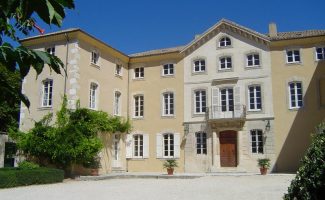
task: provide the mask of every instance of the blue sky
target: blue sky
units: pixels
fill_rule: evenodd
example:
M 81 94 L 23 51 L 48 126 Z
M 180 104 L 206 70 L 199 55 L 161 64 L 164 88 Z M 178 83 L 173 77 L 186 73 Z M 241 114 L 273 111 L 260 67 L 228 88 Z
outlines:
M 261 33 L 268 33 L 268 25 L 271 21 L 276 23 L 280 32 L 313 29 L 325 29 L 325 0 L 310 0 L 306 1 L 280 0 L 267 1 L 259 0 L 245 0 L 247 1 L 227 0 L 222 1 L 216 0 L 150 0 L 119 0 L 115 1 L 103 0 L 82 1 L 75 0 L 76 9 L 68 12 L 63 24 L 62 28 L 52 27 L 40 23 L 47 33 L 62 29 L 79 27 L 94 36 L 127 54 L 155 49 L 178 46 L 186 44 L 192 40 L 196 34 L 200 34 L 223 18 L 231 20 L 239 24 L 255 30 Z

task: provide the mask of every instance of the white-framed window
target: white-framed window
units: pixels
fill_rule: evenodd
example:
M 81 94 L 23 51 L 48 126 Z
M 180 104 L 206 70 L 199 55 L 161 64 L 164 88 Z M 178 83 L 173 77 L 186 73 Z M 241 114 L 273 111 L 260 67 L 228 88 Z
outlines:
M 205 72 L 206 68 L 206 63 L 204 59 L 197 59 L 199 60 L 195 60 L 193 63 L 194 67 L 193 65 L 193 71 L 196 72 Z
M 46 51 L 51 55 L 55 55 L 55 46 L 50 47 L 46 48 Z
M 134 117 L 143 117 L 144 115 L 144 96 L 142 95 L 135 95 L 134 98 Z
M 248 91 L 249 109 L 251 111 L 260 111 L 262 108 L 261 90 L 261 86 L 257 85 L 251 85 L 253 86 L 248 86 Z
M 117 90 L 114 94 L 114 115 L 119 116 L 121 115 L 121 93 L 118 91 Z
M 92 83 L 90 84 L 89 97 L 89 108 L 92 109 L 97 109 L 97 103 L 98 89 L 98 85 L 96 83 Z
M 115 69 L 115 75 L 122 76 L 122 65 L 118 64 L 116 64 Z
M 220 89 L 220 94 L 221 108 L 222 112 L 233 111 L 234 111 L 234 93 L 233 88 L 222 88 L 224 89 Z
M 143 135 L 141 134 L 135 134 L 137 135 L 133 135 L 134 146 L 133 144 L 134 149 L 133 154 L 134 152 L 133 156 L 136 157 L 143 157 Z
M 222 47 L 231 46 L 231 41 L 229 37 L 224 37 L 220 39 L 219 42 L 219 47 Z
M 250 54 L 246 56 L 246 61 L 247 61 L 246 63 L 247 67 L 256 67 L 260 66 L 260 61 L 259 54 Z
M 325 47 L 317 47 L 316 50 L 316 60 L 325 60 Z
M 174 114 L 174 93 L 172 92 L 167 92 L 163 94 L 163 116 L 173 116 Z
M 127 134 L 126 137 L 126 158 L 131 158 L 140 159 L 149 158 L 149 136 L 148 134 L 140 133 L 137 133 L 133 134 Z
M 220 70 L 224 70 L 231 69 L 232 67 L 232 61 L 231 57 L 222 57 L 220 58 L 219 59 L 219 68 Z
M 49 79 L 47 79 L 42 82 L 42 107 L 52 107 L 53 95 L 53 80 Z
M 195 108 L 194 110 L 196 114 L 202 114 L 206 112 L 206 91 L 204 90 L 198 90 L 194 91 L 194 108 Z
M 170 63 L 171 64 L 164 64 L 163 67 L 163 76 L 167 76 L 174 75 L 174 64 Z
M 163 142 L 164 140 L 163 145 L 164 143 L 163 148 L 163 157 L 167 158 L 174 157 L 174 134 L 170 133 L 166 134 L 164 134 L 163 137 Z
M 134 71 L 134 78 L 144 78 L 144 67 L 138 67 L 140 68 L 135 68 Z
M 291 82 L 288 84 L 289 96 L 289 107 L 290 109 L 301 108 L 303 105 L 303 98 L 302 83 L 300 82 Z
M 263 154 L 264 152 L 264 147 L 263 149 L 264 144 L 263 139 L 263 134 L 262 130 L 256 129 L 250 131 L 251 137 L 251 152 L 255 154 Z
M 299 63 L 301 61 L 300 56 L 300 51 L 297 49 L 293 50 L 288 50 L 286 51 L 287 63 Z
M 180 158 L 180 134 L 178 133 L 172 133 L 168 132 L 166 133 L 157 133 L 156 138 L 156 148 L 157 158 Z
M 196 135 L 196 144 L 197 154 L 207 154 L 207 134 L 204 132 L 198 132 L 194 135 Z
M 91 52 L 91 63 L 97 65 L 99 64 L 99 52 L 94 50 L 94 51 Z

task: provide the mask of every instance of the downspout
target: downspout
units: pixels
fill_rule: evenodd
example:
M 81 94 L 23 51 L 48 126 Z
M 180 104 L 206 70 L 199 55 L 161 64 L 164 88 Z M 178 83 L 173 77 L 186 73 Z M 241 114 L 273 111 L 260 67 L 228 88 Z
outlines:
M 68 33 L 65 33 L 66 43 L 66 56 L 65 65 L 65 69 L 64 84 L 64 96 L 66 96 L 66 91 L 67 79 L 68 69 L 68 65 L 69 49 L 69 38 L 67 34 Z
M 127 82 L 127 107 L 126 105 L 127 109 L 127 118 L 129 121 L 129 102 L 130 104 L 129 97 L 129 89 L 130 91 L 129 86 L 130 79 L 129 72 L 130 62 L 130 58 L 128 59 L 127 68 L 127 77 L 128 75 Z M 129 160 L 130 159 L 126 158 L 126 172 L 128 172 L 128 168 Z M 129 134 L 128 132 L 127 134 Z

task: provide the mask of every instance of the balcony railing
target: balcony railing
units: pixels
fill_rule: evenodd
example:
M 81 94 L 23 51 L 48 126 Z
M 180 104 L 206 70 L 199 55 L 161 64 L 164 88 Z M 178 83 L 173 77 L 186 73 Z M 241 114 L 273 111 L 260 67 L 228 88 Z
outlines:
M 207 109 L 207 117 L 209 120 L 228 119 L 242 119 L 246 118 L 246 106 L 244 105 L 236 105 L 232 106 L 212 106 Z

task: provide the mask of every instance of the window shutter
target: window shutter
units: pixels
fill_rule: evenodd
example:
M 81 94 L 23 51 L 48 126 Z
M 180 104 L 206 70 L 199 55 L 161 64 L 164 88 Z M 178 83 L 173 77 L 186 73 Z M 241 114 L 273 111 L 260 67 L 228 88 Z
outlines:
M 174 158 L 180 158 L 180 135 L 179 133 L 175 133 L 174 136 Z
M 210 112 L 210 117 L 212 117 L 212 119 L 218 118 L 218 115 L 216 115 L 220 112 L 217 112 L 221 109 L 217 106 L 219 106 L 219 88 L 212 88 L 212 96 L 211 94 L 212 99 L 212 101 L 211 99 L 212 104 L 211 108 L 209 112 Z
M 147 134 L 143 134 L 143 158 L 149 158 L 149 135 Z
M 240 87 L 234 87 L 234 107 L 235 105 L 234 110 L 234 114 L 236 118 L 241 117 L 243 110 L 240 100 Z
M 162 134 L 157 133 L 159 134 L 156 135 L 156 154 L 157 158 L 162 158 L 163 156 L 163 150 L 162 146 L 163 148 L 162 143 L 163 143 Z
M 133 144 L 132 146 L 133 140 L 133 135 L 129 134 L 125 135 L 127 136 L 126 139 L 126 158 L 132 158 L 133 156 Z

